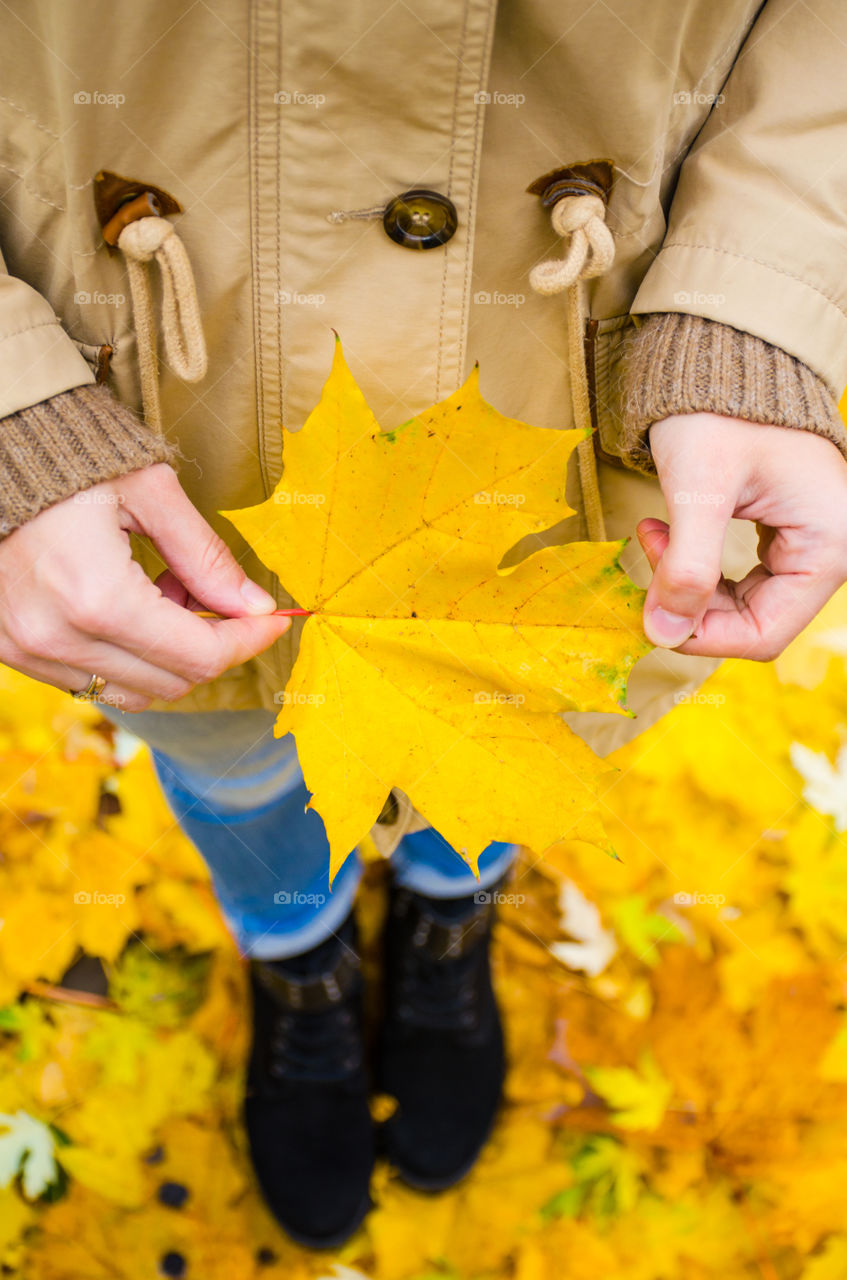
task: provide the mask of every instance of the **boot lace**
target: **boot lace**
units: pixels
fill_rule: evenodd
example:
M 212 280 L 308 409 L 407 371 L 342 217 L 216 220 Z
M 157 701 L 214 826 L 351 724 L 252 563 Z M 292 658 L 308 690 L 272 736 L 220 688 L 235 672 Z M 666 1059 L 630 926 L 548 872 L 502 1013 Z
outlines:
M 424 956 L 409 956 L 399 978 L 397 1015 L 404 1022 L 428 1028 L 449 1030 L 474 1028 L 478 1021 L 476 981 L 478 964 L 476 952 L 457 959 L 437 960 Z
M 269 1073 L 274 1080 L 290 1079 L 324 1081 L 343 1079 L 358 1069 L 362 1061 L 362 1042 L 358 1020 L 352 1008 L 347 1004 L 319 1012 L 280 1012 L 274 1019 L 269 1047 Z

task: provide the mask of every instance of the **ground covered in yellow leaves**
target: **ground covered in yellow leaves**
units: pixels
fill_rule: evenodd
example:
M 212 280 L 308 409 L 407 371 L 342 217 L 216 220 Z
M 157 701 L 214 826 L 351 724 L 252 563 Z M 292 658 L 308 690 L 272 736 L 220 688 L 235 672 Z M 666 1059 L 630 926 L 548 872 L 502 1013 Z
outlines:
M 101 723 L 95 710 L 5 672 L 0 692 L 0 1181 L 0 1275 L 31 1280 L 144 1280 L 163 1275 L 232 1280 L 437 1280 L 547 1280 L 704 1280 L 711 1276 L 787 1280 L 841 1280 L 847 1272 L 847 844 L 847 756 L 837 755 L 847 736 L 844 602 L 775 667 L 729 662 L 705 688 L 613 759 L 621 770 L 605 795 L 606 822 L 622 862 L 584 846 L 561 846 L 519 868 L 500 913 L 494 955 L 512 1062 L 502 1120 L 476 1171 L 462 1186 L 436 1197 L 411 1193 L 381 1166 L 373 1184 L 376 1208 L 356 1237 L 335 1255 L 310 1254 L 289 1244 L 266 1214 L 252 1181 L 238 1118 L 246 1029 L 245 970 L 219 919 L 201 861 L 175 827 L 158 793 L 147 757 Z M 99 959 L 109 984 L 103 998 L 70 997 L 55 987 L 82 956 Z M 365 938 L 375 939 L 383 906 L 384 866 L 374 860 L 359 904 Z

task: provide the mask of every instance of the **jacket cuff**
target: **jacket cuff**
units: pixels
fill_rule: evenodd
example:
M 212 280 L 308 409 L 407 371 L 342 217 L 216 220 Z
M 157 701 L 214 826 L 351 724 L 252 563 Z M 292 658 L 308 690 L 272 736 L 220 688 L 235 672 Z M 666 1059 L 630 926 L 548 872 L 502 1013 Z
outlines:
M 763 339 L 701 316 L 678 313 L 656 313 L 647 317 L 630 340 L 626 356 L 623 387 L 621 453 L 628 466 L 651 475 L 657 472 L 648 443 L 651 424 L 675 414 L 708 412 L 759 423 L 809 430 L 832 441 L 847 460 L 847 432 L 836 401 L 825 383 L 805 364 Z
M 0 537 L 6 536 L 42 510 L 100 482 L 158 463 L 171 461 L 176 451 L 162 436 L 145 425 L 127 406 L 116 400 L 104 386 L 78 386 L 0 419 Z

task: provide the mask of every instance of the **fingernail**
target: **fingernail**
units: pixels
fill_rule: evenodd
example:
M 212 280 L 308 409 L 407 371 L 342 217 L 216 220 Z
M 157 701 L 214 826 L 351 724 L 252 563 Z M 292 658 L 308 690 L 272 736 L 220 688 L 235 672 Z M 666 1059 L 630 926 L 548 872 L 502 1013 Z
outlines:
M 245 579 L 240 588 L 241 593 L 251 612 L 265 614 L 273 611 L 276 607 L 276 603 L 272 596 L 253 581 Z
M 695 620 L 672 613 L 658 606 L 645 615 L 644 628 L 650 642 L 662 647 L 674 648 L 682 644 L 692 636 L 695 628 Z

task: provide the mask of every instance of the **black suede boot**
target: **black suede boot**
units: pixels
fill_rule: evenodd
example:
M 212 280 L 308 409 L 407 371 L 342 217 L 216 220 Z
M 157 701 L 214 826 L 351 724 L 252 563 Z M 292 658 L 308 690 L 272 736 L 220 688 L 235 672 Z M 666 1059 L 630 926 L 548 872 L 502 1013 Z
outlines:
M 335 935 L 309 953 L 281 961 L 251 963 L 254 1027 L 245 1103 L 245 1121 L 254 1168 L 268 1206 L 291 1238 L 312 1248 L 336 1247 L 354 1233 L 370 1207 L 369 1184 L 374 1158 L 372 1126 L 368 1102 L 368 1082 L 363 1052 L 362 988 L 352 915 Z
M 401 888 L 392 889 L 385 946 L 386 1006 L 377 1064 L 377 1087 L 398 1099 L 398 1108 L 382 1128 L 385 1153 L 407 1183 L 422 1190 L 440 1190 L 457 1182 L 472 1168 L 491 1130 L 499 1104 L 505 1068 L 502 1027 L 491 983 L 489 949 L 494 907 L 491 893 L 446 900 L 429 899 Z

